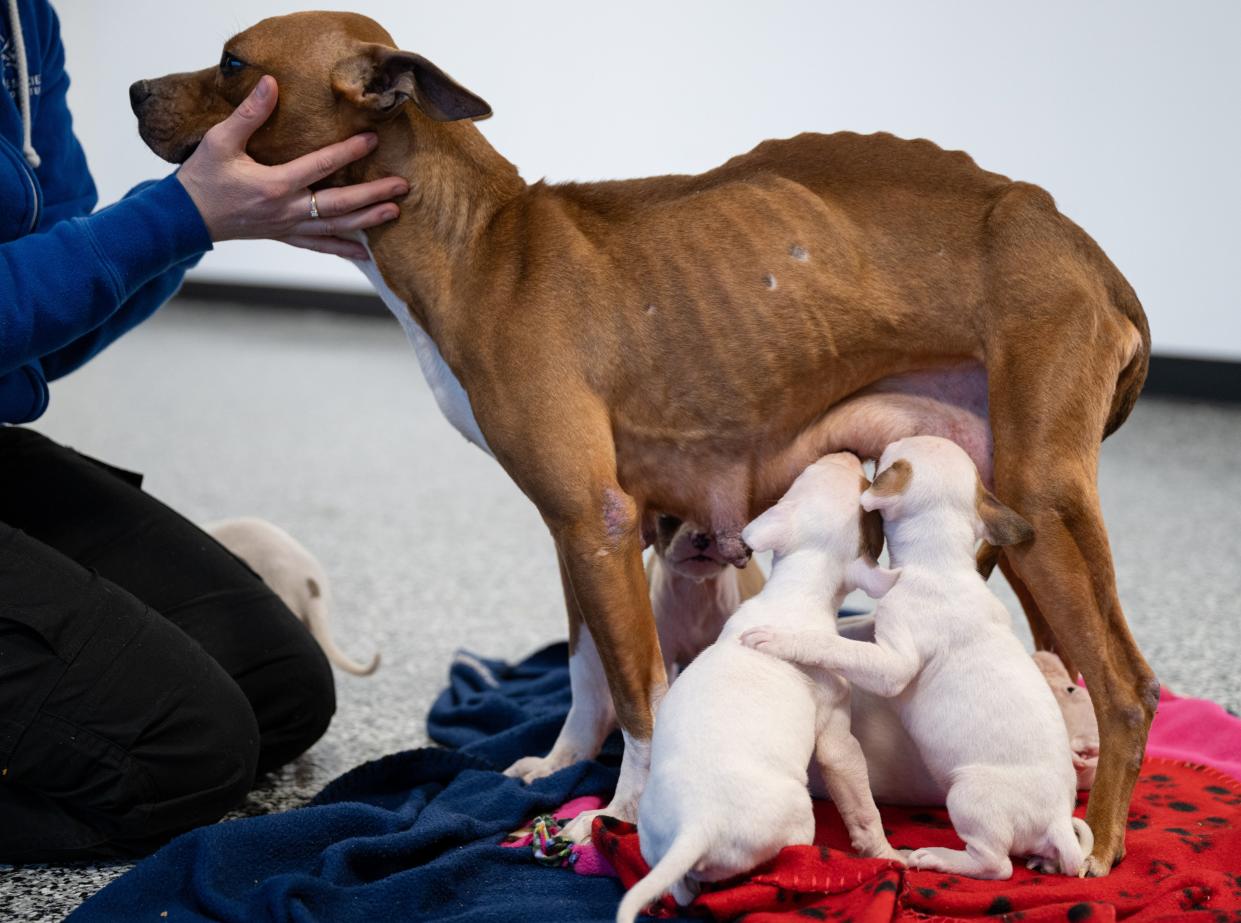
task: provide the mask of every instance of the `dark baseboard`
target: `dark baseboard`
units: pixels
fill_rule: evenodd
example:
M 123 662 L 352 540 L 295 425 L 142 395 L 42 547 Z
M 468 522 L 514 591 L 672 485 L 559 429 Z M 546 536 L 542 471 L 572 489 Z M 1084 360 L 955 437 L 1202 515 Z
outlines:
M 236 303 L 269 307 L 319 310 L 352 315 L 386 317 L 389 313 L 378 295 L 352 292 L 198 281 L 186 281 L 178 296 L 188 300 Z M 1241 361 L 1220 360 L 1155 354 L 1151 359 L 1144 394 L 1217 402 L 1241 403 Z
M 186 300 L 233 303 L 274 308 L 312 309 L 351 315 L 376 316 L 391 316 L 379 296 L 373 293 L 345 292 L 330 290 L 188 280 L 182 286 L 177 297 Z
M 1241 403 L 1241 361 L 1197 358 L 1163 355 L 1152 355 L 1147 379 L 1142 393 L 1155 395 L 1220 402 Z

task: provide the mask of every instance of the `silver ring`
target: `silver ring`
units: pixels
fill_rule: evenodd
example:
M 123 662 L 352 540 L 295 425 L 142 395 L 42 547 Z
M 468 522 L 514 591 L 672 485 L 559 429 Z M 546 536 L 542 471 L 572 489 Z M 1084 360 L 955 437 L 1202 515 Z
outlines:
M 316 198 L 315 192 L 311 190 L 310 195 L 309 207 L 310 217 L 317 220 L 320 216 Z

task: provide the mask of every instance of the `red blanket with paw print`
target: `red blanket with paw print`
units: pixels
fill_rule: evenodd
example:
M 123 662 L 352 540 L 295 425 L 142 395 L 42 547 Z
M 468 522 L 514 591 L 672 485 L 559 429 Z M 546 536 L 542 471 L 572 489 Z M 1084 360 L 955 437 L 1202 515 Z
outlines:
M 850 858 L 848 836 L 832 804 L 816 802 L 817 834 L 814 846 L 789 847 L 744 879 L 707 887 L 689 908 L 677 908 L 670 897 L 653 910 L 655 916 L 702 915 L 721 920 L 769 921 L 818 920 L 870 923 L 895 920 L 949 920 L 991 916 L 1028 923 L 1047 921 L 1241 921 L 1241 783 L 1212 768 L 1148 757 L 1136 788 L 1129 817 L 1126 859 L 1106 878 L 1082 879 L 1036 873 L 1017 863 L 1010 881 L 982 881 L 922 871 L 908 871 L 890 861 Z M 880 807 L 890 842 L 897 848 L 929 846 L 962 847 L 943 808 Z M 634 826 L 601 817 L 594 826 L 594 846 L 609 860 L 627 889 L 647 872 Z M 1084 815 L 1084 792 L 1076 813 Z

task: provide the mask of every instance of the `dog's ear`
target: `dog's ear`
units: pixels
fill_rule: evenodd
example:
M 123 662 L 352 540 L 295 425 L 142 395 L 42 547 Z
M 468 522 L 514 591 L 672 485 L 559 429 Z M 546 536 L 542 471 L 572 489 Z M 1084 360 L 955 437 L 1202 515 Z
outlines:
M 455 81 L 434 64 L 420 55 L 375 44 L 365 45 L 359 53 L 339 63 L 333 73 L 333 88 L 340 97 L 380 119 L 396 114 L 407 100 L 412 100 L 424 114 L 437 121 L 455 121 L 465 119 L 483 119 L 492 115 L 490 106 L 482 99 Z
M 884 568 L 868 556 L 863 555 L 851 561 L 846 570 L 846 579 L 847 583 L 863 591 L 873 599 L 878 599 L 887 593 L 895 584 L 899 578 L 900 570 Z
M 862 511 L 861 518 L 861 530 L 859 554 L 868 555 L 873 560 L 877 561 L 882 552 L 885 539 L 882 516 L 878 510 Z
M 861 502 L 864 509 L 868 512 L 887 509 L 894 505 L 899 497 L 906 491 L 914 473 L 911 465 L 906 459 L 897 459 L 891 465 L 879 472 L 871 485 L 862 495 Z
M 794 526 L 791 504 L 778 502 L 747 525 L 741 534 L 743 541 L 755 552 L 770 551 L 779 552 L 788 545 Z
M 1003 504 L 979 482 L 976 491 L 976 508 L 981 528 L 979 537 L 994 547 L 1019 544 L 1028 541 L 1034 537 L 1034 531 L 1030 523 L 1017 513 Z

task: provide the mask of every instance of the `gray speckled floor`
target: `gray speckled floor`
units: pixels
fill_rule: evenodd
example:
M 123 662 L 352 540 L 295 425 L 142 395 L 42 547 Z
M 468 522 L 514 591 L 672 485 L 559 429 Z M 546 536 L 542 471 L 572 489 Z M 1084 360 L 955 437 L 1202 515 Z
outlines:
M 185 304 L 173 305 L 80 372 L 55 386 L 52 407 L 37 427 L 65 444 L 147 474 L 146 488 L 198 521 L 243 513 L 264 516 L 286 527 L 318 555 L 335 582 L 337 635 L 344 647 L 360 659 L 379 649 L 385 662 L 371 679 L 337 674 L 339 707 L 331 730 L 308 754 L 263 784 L 237 814 L 255 814 L 301 804 L 333 777 L 364 760 L 426 743 L 424 717 L 457 646 L 512 659 L 565 634 L 554 556 L 538 515 L 495 463 L 462 440 L 440 416 L 395 321 Z M 1241 453 L 1241 409 L 1143 400 L 1126 426 L 1104 446 L 1101 482 L 1124 602 L 1134 632 L 1161 679 L 1180 693 L 1209 697 L 1241 711 L 1241 571 L 1234 551 L 1241 499 L 1235 464 Z M 60 868 L 0 866 L 0 921 L 55 921 L 129 866 L 115 864 Z M 1015 612 L 1017 603 L 998 578 L 995 582 Z

